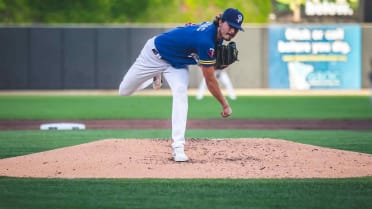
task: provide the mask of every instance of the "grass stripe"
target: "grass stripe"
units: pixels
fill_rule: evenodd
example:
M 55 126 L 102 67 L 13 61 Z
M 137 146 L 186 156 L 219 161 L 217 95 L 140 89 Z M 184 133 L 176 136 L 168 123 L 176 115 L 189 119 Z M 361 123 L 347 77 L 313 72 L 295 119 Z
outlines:
M 242 180 L 221 179 L 213 180 L 191 180 L 131 179 L 73 179 L 69 180 L 59 179 L 25 179 L 0 177 L 0 208 L 26 208 L 30 209 L 51 208 L 67 208 L 71 209 L 78 208 L 144 208 L 209 209 L 242 208 L 278 208 L 293 209 L 320 208 L 334 209 L 371 208 L 372 178 L 336 179 L 318 179 Z
M 114 96 L 0 96 L 0 119 L 169 119 L 171 115 L 172 98 L 168 96 L 151 97 L 141 96 L 124 97 Z M 262 119 L 372 119 L 372 109 L 369 97 L 363 96 L 351 96 L 347 97 L 337 96 L 313 96 L 309 97 L 301 96 L 276 96 L 272 97 L 268 96 L 262 97 L 246 96 L 230 102 L 234 112 L 231 118 Z M 206 97 L 201 101 L 197 100 L 193 97 L 189 97 L 189 118 L 201 119 L 216 118 L 220 118 L 220 112 L 221 108 L 217 101 L 211 97 Z

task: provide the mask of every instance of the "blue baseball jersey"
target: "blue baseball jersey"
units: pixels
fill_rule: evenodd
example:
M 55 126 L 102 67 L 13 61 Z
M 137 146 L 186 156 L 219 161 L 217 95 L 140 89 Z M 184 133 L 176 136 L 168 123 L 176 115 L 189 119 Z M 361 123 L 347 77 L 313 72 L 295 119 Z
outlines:
M 216 64 L 215 52 L 214 54 L 216 44 L 220 44 L 223 42 L 216 43 L 217 27 L 212 23 L 206 22 L 201 24 L 178 27 L 174 29 L 159 35 L 155 39 L 155 46 L 159 53 L 162 58 L 171 64 L 174 68 L 185 68 L 189 65 L 193 65 L 197 64 L 205 66 L 211 66 Z

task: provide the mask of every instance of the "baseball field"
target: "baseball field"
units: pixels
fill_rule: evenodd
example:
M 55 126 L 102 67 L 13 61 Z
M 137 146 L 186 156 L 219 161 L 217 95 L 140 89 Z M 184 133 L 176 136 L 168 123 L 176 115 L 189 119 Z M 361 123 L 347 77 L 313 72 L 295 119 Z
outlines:
M 130 97 L 121 97 L 109 92 L 94 94 L 86 93 L 82 94 L 30 92 L 12 93 L 7 92 L 0 95 L 0 208 L 234 208 L 372 208 L 372 102 L 369 95 L 350 92 L 346 94 L 291 94 L 263 94 L 239 95 L 237 100 L 229 101 L 233 109 L 233 116 L 228 119 L 220 119 L 218 103 L 210 96 L 198 101 L 193 96 L 189 96 L 189 115 L 186 150 L 190 158 L 190 163 L 174 163 L 171 158 L 170 137 L 171 97 L 165 94 L 158 96 L 140 94 Z M 69 122 L 84 123 L 87 130 L 38 130 L 42 123 Z

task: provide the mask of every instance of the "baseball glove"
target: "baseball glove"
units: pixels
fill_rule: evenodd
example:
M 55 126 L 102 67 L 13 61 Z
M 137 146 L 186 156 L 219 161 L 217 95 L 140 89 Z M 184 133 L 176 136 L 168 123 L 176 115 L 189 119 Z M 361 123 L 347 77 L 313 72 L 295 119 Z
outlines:
M 233 63 L 238 60 L 238 51 L 236 47 L 236 43 L 234 42 L 230 42 L 229 44 L 225 45 L 218 45 L 215 50 L 216 56 L 216 61 L 215 68 L 217 69 L 221 69 L 225 68 L 229 65 Z

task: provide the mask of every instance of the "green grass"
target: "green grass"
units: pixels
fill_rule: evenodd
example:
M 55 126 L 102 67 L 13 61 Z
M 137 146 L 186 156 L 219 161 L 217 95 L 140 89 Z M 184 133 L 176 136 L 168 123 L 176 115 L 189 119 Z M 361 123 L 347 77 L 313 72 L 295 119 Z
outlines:
M 350 209 L 371 208 L 372 186 L 372 178 L 334 179 L 311 179 L 251 180 L 226 180 L 222 179 L 212 180 L 185 179 L 179 180 L 141 179 L 137 180 L 131 179 L 72 179 L 68 180 L 60 179 L 27 179 L 0 177 L 0 208 L 13 208 L 32 209 L 49 208 L 60 209 L 107 208 L 128 208 L 132 209 L 143 208 L 196 209 L 254 208 L 262 208 L 305 209 L 309 208 Z
M 131 96 L 133 97 L 107 96 L 0 96 L 0 119 L 128 119 L 141 118 L 148 119 L 159 118 L 161 119 L 170 118 L 171 114 L 171 97 L 167 96 L 159 97 Z M 336 96 L 313 96 L 309 97 L 303 96 L 276 96 L 252 97 L 246 96 L 230 102 L 233 109 L 233 114 L 231 118 L 274 119 L 372 119 L 372 109 L 369 97 L 363 96 L 350 96 L 346 97 Z M 207 97 L 200 102 L 193 97 L 189 97 L 189 118 L 220 118 L 220 106 L 213 97 Z

